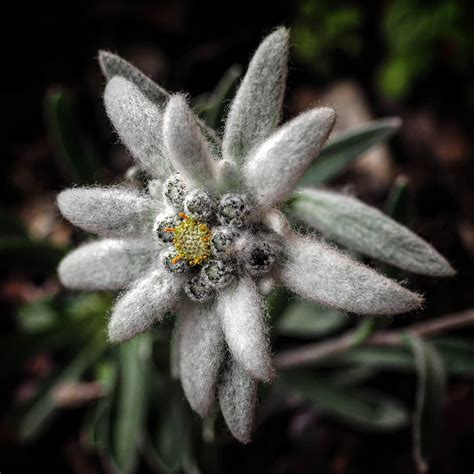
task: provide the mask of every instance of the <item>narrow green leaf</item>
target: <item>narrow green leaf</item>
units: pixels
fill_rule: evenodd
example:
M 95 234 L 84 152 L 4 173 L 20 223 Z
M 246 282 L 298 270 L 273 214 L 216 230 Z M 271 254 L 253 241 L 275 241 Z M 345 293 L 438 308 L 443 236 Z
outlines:
M 306 188 L 297 194 L 291 204 L 291 211 L 293 215 L 343 245 L 351 249 L 408 271 L 435 276 L 453 276 L 454 271 L 446 260 L 430 245 L 407 228 L 398 223 L 380 211 L 354 198 L 335 192 Z
M 385 203 L 385 212 L 396 221 L 403 224 L 407 224 L 408 220 L 409 220 L 408 203 L 409 194 L 408 181 L 406 177 L 400 174 L 396 179 L 391 189 L 388 197 Z
M 35 437 L 50 419 L 56 408 L 55 397 L 55 390 L 63 383 L 68 382 L 77 381 L 87 369 L 89 369 L 105 350 L 107 346 L 107 342 L 103 334 L 100 334 L 83 347 L 66 367 L 49 381 L 35 398 L 21 419 L 18 427 L 20 436 L 24 439 L 29 439 Z
M 418 381 L 413 431 L 414 445 L 414 457 L 419 472 L 424 473 L 428 471 L 428 464 L 433 452 L 437 438 L 440 432 L 443 406 L 446 394 L 446 374 L 442 359 L 432 344 L 425 341 L 418 337 L 410 335 L 406 337 L 408 346 L 412 351 L 415 359 Z
M 126 474 L 134 471 L 137 463 L 139 449 L 143 442 L 145 418 L 148 401 L 148 385 L 150 380 L 151 360 L 152 338 L 150 334 L 143 334 L 120 346 L 119 350 L 120 366 L 120 371 L 117 389 L 117 410 L 115 415 L 113 453 L 113 458 L 119 472 Z
M 285 372 L 281 376 L 285 383 L 306 400 L 316 405 L 319 409 L 344 421 L 351 425 L 365 429 L 377 431 L 385 431 L 397 429 L 405 425 L 408 420 L 408 415 L 401 403 L 385 395 L 378 392 L 361 389 L 339 386 L 308 372 Z
M 277 327 L 278 332 L 282 334 L 294 336 L 311 337 L 326 335 L 344 326 L 348 321 L 344 314 L 336 310 L 318 305 L 314 304 L 297 302 L 292 302 L 287 306 L 278 322 Z
M 474 374 L 474 339 L 445 338 L 441 338 L 433 341 L 444 362 L 446 370 L 451 374 L 466 375 L 470 375 Z
M 208 99 L 206 110 L 204 112 L 204 117 L 206 122 L 210 126 L 217 130 L 224 125 L 224 118 L 231 101 L 235 94 L 242 74 L 242 68 L 238 65 L 232 65 L 226 72 L 217 85 L 214 91 Z
M 299 184 L 301 186 L 318 186 L 326 182 L 344 170 L 346 166 L 371 147 L 382 142 L 387 139 L 397 131 L 401 127 L 401 122 L 399 118 L 386 118 L 370 122 L 364 126 L 341 133 L 328 143 L 322 150 L 318 157 L 306 172 Z
M 52 89 L 47 92 L 45 99 L 45 107 L 47 126 L 55 149 L 70 176 L 78 184 L 93 183 L 98 177 L 96 153 L 92 141 L 86 136 L 81 128 L 72 97 L 67 91 L 60 89 Z

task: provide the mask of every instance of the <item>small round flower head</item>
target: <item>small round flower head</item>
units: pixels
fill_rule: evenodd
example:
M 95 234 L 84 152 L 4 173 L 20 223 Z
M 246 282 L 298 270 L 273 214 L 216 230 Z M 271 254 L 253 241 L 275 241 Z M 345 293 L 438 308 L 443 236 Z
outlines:
M 217 204 L 216 199 L 209 193 L 202 190 L 194 190 L 186 196 L 184 203 L 185 211 L 193 217 L 201 220 L 208 221 L 213 217 Z
M 273 247 L 267 241 L 258 241 L 248 251 L 245 257 L 244 266 L 249 273 L 253 275 L 259 275 L 269 271 L 276 257 L 276 253 Z
M 180 176 L 177 174 L 172 176 L 165 182 L 163 187 L 164 193 L 165 198 L 177 209 L 182 209 L 187 190 L 184 182 Z
M 180 219 L 176 216 L 170 216 L 163 219 L 160 219 L 156 221 L 154 229 L 157 237 L 164 242 L 168 243 L 173 241 L 174 237 L 172 230 L 180 224 Z
M 235 266 L 232 261 L 226 260 L 219 260 L 211 260 L 204 265 L 202 269 L 203 274 L 207 280 L 213 287 L 218 288 L 222 288 L 228 285 L 232 280 L 234 276 L 235 270 Z
M 199 275 L 196 275 L 184 285 L 184 290 L 188 297 L 192 300 L 198 302 L 202 302 L 206 301 L 210 299 L 214 296 L 215 290 L 206 279 Z
M 211 243 L 211 247 L 214 254 L 220 256 L 228 255 L 232 250 L 237 239 L 239 235 L 236 231 L 227 227 L 222 227 L 213 230 Z
M 225 194 L 222 198 L 218 207 L 217 215 L 219 222 L 223 225 L 230 225 L 239 228 L 243 227 L 249 212 L 249 207 L 245 196 L 238 194 Z
M 163 254 L 162 259 L 163 264 L 167 270 L 171 273 L 187 273 L 192 271 L 192 267 L 183 259 L 181 259 L 177 251 L 173 247 Z

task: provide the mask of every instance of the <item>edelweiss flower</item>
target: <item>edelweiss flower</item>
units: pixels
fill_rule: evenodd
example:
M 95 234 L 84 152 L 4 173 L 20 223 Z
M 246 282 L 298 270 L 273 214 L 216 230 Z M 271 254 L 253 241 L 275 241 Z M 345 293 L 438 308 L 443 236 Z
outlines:
M 86 290 L 125 289 L 116 302 L 109 320 L 108 333 L 111 342 L 126 341 L 160 321 L 170 312 L 177 314 L 177 339 L 180 377 L 185 394 L 193 409 L 204 417 L 212 407 L 216 391 L 225 420 L 234 436 L 245 443 L 250 438 L 258 381 L 270 381 L 274 375 L 265 319 L 264 295 L 272 285 L 283 285 L 304 298 L 357 314 L 396 314 L 419 308 L 422 298 L 317 238 L 293 233 L 284 215 L 277 207 L 289 197 L 308 166 L 316 157 L 334 125 L 335 113 L 331 108 L 315 108 L 304 113 L 277 129 L 283 100 L 287 70 L 288 34 L 282 27 L 269 35 L 258 48 L 229 110 L 222 141 L 195 116 L 182 95 L 170 95 L 125 61 L 110 53 L 102 52 L 99 60 L 108 80 L 104 96 L 106 110 L 118 134 L 141 168 L 152 178 L 143 193 L 126 187 L 97 187 L 68 189 L 58 196 L 58 205 L 63 215 L 77 226 L 103 238 L 86 244 L 69 254 L 59 266 L 60 280 L 69 288 Z M 429 257 L 441 273 L 449 273 L 449 266 L 427 243 L 384 216 L 411 244 L 419 244 L 423 258 Z M 314 200 L 323 190 L 307 194 Z M 306 218 L 304 206 L 298 211 Z

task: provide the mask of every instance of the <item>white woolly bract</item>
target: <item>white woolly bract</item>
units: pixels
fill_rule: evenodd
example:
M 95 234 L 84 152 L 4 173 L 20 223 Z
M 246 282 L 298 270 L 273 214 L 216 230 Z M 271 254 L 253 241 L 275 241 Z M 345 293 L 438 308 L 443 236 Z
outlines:
M 192 408 L 201 416 L 206 416 L 212 407 L 215 397 L 215 391 L 219 370 L 225 354 L 224 338 L 217 313 L 214 305 L 198 304 L 185 304 L 180 317 L 178 333 L 179 361 L 179 372 L 184 392 Z
M 213 158 L 211 154 L 209 146 L 193 114 L 186 103 L 185 99 L 181 96 L 175 94 L 169 101 L 164 114 L 163 125 L 163 133 L 168 155 L 174 167 L 187 181 L 196 185 L 212 185 L 215 174 Z
M 251 154 L 244 167 L 244 177 L 248 189 L 260 206 L 268 208 L 281 201 L 291 194 L 301 177 L 314 158 L 316 157 L 327 138 L 335 122 L 335 111 L 330 108 L 318 108 L 307 111 L 280 128 Z
M 104 76 L 109 80 L 116 76 L 122 77 L 135 84 L 147 97 L 151 101 L 160 106 L 164 106 L 170 95 L 166 90 L 162 88 L 134 66 L 119 56 L 108 51 L 101 50 L 99 53 L 99 63 Z
M 108 325 L 108 336 L 111 342 L 123 342 L 148 329 L 152 324 L 161 320 L 172 307 L 182 286 L 182 280 L 178 276 L 171 274 L 162 267 L 144 277 L 136 282 L 120 296 L 113 309 Z
M 223 374 L 222 379 L 218 388 L 218 397 L 223 416 L 233 436 L 243 443 L 249 443 L 254 421 L 254 416 L 257 397 L 257 381 L 253 378 L 238 364 L 234 361 L 230 361 L 229 366 Z
M 271 358 L 265 327 L 263 301 L 261 296 L 258 292 L 255 284 L 249 277 L 244 277 L 234 284 L 228 287 L 217 297 L 217 311 L 219 315 L 227 344 L 235 360 L 239 363 L 254 377 L 261 380 L 268 381 L 272 378 L 274 373 Z
M 61 283 L 68 288 L 80 290 L 113 290 L 122 289 L 145 273 L 158 257 L 159 247 L 158 242 L 143 240 L 126 240 L 104 239 L 86 244 L 69 253 L 60 263 L 58 272 Z
M 165 153 L 162 136 L 162 125 L 163 117 L 162 110 L 148 99 L 134 84 L 119 76 L 115 76 L 108 83 L 104 92 L 104 101 L 107 113 L 121 139 L 141 167 L 152 176 L 164 179 L 174 172 Z
M 303 297 L 331 307 L 360 314 L 385 315 L 403 313 L 420 307 L 423 301 L 421 296 L 406 289 L 395 282 L 379 274 L 370 268 L 355 261 L 343 253 L 319 241 L 312 238 L 294 235 L 287 242 L 287 260 L 282 263 L 280 271 L 283 283 L 290 289 Z
M 102 187 L 87 187 L 83 188 L 72 188 L 61 192 L 57 197 L 57 204 L 63 216 L 76 226 L 93 233 L 106 237 L 132 237 L 149 236 L 153 225 L 154 217 L 159 210 L 159 205 L 158 201 L 127 188 L 112 187 L 108 188 Z
M 263 40 L 254 55 L 231 106 L 226 122 L 223 144 L 223 157 L 241 164 L 252 148 L 258 145 L 272 133 L 280 120 L 281 112 L 285 89 L 287 72 L 288 46 L 288 31 L 284 28 L 279 28 Z
M 358 200 L 338 193 L 313 189 L 303 189 L 292 203 L 292 209 L 295 215 L 305 222 L 331 237 L 336 241 L 354 250 L 409 271 L 436 276 L 444 276 L 453 275 L 454 271 L 446 260 L 430 245 L 407 228 L 399 224 L 378 210 L 365 204 Z

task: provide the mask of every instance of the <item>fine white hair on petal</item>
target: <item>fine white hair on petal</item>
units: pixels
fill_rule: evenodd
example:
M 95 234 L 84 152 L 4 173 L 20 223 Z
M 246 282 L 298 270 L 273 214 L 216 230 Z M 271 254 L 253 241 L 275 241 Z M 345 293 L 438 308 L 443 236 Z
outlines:
M 338 193 L 314 189 L 303 189 L 292 203 L 293 214 L 341 244 L 349 248 L 403 269 L 418 273 L 435 276 L 449 276 L 455 273 L 447 261 L 429 244 L 406 227 L 398 223 L 380 211 L 354 198 Z
M 137 281 L 124 292 L 115 303 L 108 325 L 108 337 L 111 342 L 123 342 L 148 329 L 153 324 L 161 320 L 170 309 L 174 306 L 183 283 L 179 276 L 169 273 L 162 265 L 161 267 Z
M 135 84 L 147 97 L 150 100 L 157 105 L 162 106 L 166 103 L 170 95 L 166 90 L 162 88 L 137 68 L 116 54 L 103 50 L 99 50 L 99 63 L 102 71 L 107 80 L 111 80 L 113 77 L 118 76 L 122 77 Z
M 234 284 L 228 287 L 218 296 L 217 305 L 217 311 L 219 315 L 227 344 L 235 360 L 239 363 L 254 377 L 268 382 L 274 375 L 266 330 L 265 326 L 263 300 L 256 287 L 255 283 L 248 277 L 244 277 Z
M 199 186 L 212 184 L 215 176 L 215 166 L 214 159 L 211 153 L 209 145 L 200 128 L 192 112 L 183 97 L 179 95 L 173 95 L 169 101 L 164 114 L 163 125 L 163 132 L 169 158 L 175 168 L 187 181 Z
M 322 242 L 312 238 L 299 236 L 295 234 L 287 242 L 286 254 L 288 258 L 281 264 L 280 273 L 282 282 L 291 290 L 306 298 L 327 306 L 359 314 L 387 315 L 403 313 L 420 307 L 423 301 L 421 296 L 410 291 L 368 267 L 353 260 L 349 256 Z
M 257 398 L 257 388 L 258 382 L 235 361 L 231 360 L 228 365 L 227 370 L 223 373 L 221 381 L 218 387 L 218 397 L 223 416 L 229 429 L 235 438 L 244 443 L 249 443 L 254 422 L 254 417 Z
M 139 165 L 152 176 L 163 179 L 167 178 L 173 171 L 172 166 L 166 156 L 162 136 L 162 129 L 163 115 L 162 110 L 145 96 L 136 85 L 119 76 L 115 76 L 108 83 L 104 92 L 104 102 L 107 113 L 122 141 L 128 148 Z
M 250 155 L 244 168 L 245 181 L 248 189 L 260 206 L 268 208 L 281 201 L 291 194 L 301 177 L 312 161 L 318 154 L 322 146 L 328 137 L 336 118 L 334 110 L 330 108 L 316 108 L 301 114 L 280 128 Z
M 82 290 L 115 290 L 123 288 L 144 274 L 158 257 L 160 247 L 157 243 L 146 240 L 126 240 L 104 239 L 85 244 L 69 253 L 60 263 L 58 272 L 61 283 L 68 288 Z
M 255 53 L 233 101 L 227 118 L 223 142 L 223 157 L 240 165 L 252 148 L 258 145 L 272 133 L 280 120 L 282 106 L 286 84 L 289 34 L 285 28 L 279 28 L 264 39 Z
M 150 236 L 153 225 L 154 217 L 160 210 L 160 202 L 129 188 L 113 187 L 84 187 L 82 188 L 71 188 L 61 192 L 57 197 L 57 204 L 63 216 L 76 226 L 92 233 L 107 237 L 133 237 Z
M 220 368 L 225 355 L 225 348 L 224 339 L 219 319 L 213 304 L 195 304 L 189 303 L 184 305 L 180 314 L 178 335 L 179 353 L 179 372 L 184 392 L 192 408 L 202 417 L 206 416 L 212 408 L 214 402 L 216 385 Z

